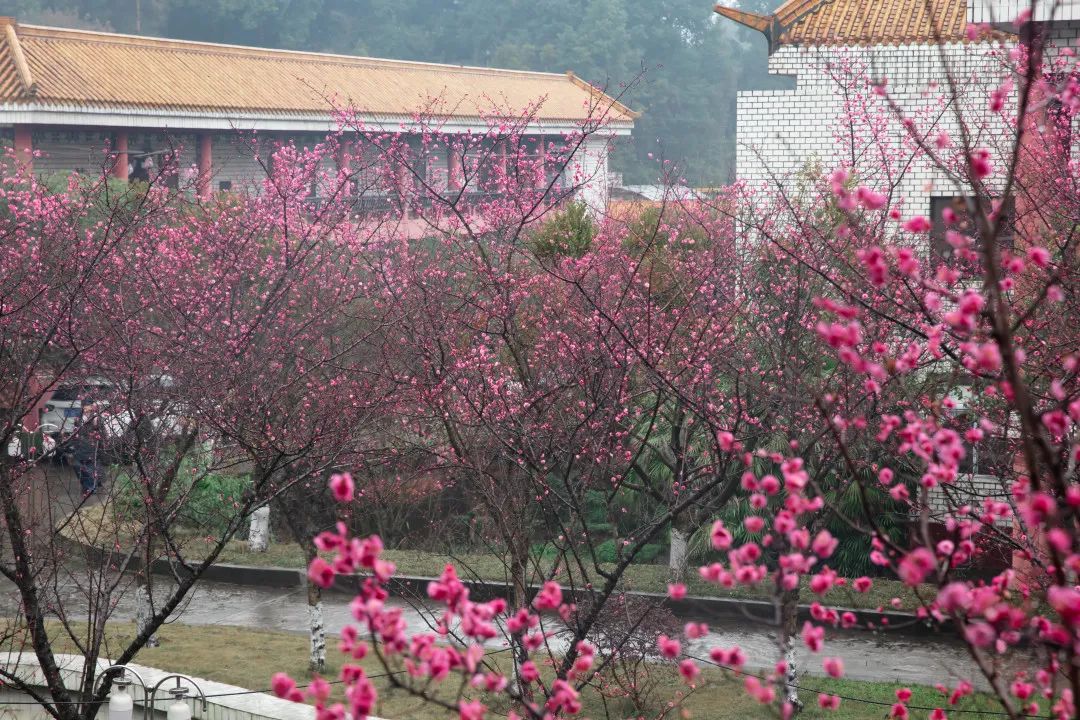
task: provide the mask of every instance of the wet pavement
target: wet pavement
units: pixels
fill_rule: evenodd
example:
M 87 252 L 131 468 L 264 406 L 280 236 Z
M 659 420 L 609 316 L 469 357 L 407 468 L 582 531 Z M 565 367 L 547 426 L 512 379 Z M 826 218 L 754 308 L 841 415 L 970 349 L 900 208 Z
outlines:
M 932 685 L 939 682 L 948 684 L 980 676 L 962 644 L 953 638 L 939 635 L 906 635 L 896 632 L 837 631 L 830 633 L 823 653 L 811 654 L 799 643 L 797 660 L 801 672 L 822 676 L 821 656 L 842 657 L 848 679 Z M 305 587 L 286 589 L 261 588 L 201 581 L 175 612 L 173 622 L 195 625 L 224 625 L 307 634 L 309 621 Z M 747 655 L 750 668 L 771 668 L 779 657 L 772 629 L 750 619 L 712 623 L 709 635 L 686 646 L 689 653 L 705 659 L 711 647 L 739 645 Z M 103 580 L 117 582 L 116 605 L 110 613 L 110 619 L 131 621 L 135 618 L 134 586 L 131 579 L 94 571 L 85 567 L 67 566 L 55 583 L 56 605 L 69 611 L 87 606 L 88 589 Z M 78 487 L 66 469 L 53 468 L 47 484 L 54 488 L 48 503 L 35 504 L 53 509 L 41 513 L 41 520 L 54 522 L 58 504 L 77 504 Z M 337 634 L 352 619 L 348 607 L 349 595 L 332 592 L 324 596 L 324 619 L 328 633 Z M 410 633 L 428 631 L 434 621 L 430 610 L 416 599 L 412 602 L 396 600 L 402 607 Z M 13 586 L 5 579 L 0 582 L 0 614 L 12 615 L 19 605 Z M 57 504 L 56 485 L 75 496 Z M 73 612 L 72 619 L 85 617 L 85 613 Z
M 848 679 L 933 685 L 939 682 L 951 684 L 960 679 L 970 679 L 978 675 L 963 646 L 952 639 L 925 635 L 905 637 L 899 634 L 837 631 L 829 635 L 825 649 L 820 654 L 810 654 L 800 642 L 798 660 L 801 670 L 811 675 L 822 675 L 821 658 L 828 655 L 843 658 Z M 265 589 L 219 583 L 199 583 L 174 618 L 176 622 L 194 625 L 226 625 L 307 634 L 308 612 L 305 589 Z M 749 668 L 770 668 L 778 658 L 775 640 L 769 628 L 747 620 L 713 624 L 708 636 L 687 646 L 691 654 L 705 659 L 711 647 L 739 645 L 747 655 Z M 352 619 L 348 607 L 349 595 L 329 592 L 324 599 L 324 617 L 328 633 L 337 634 Z M 418 604 L 394 601 L 402 607 L 410 633 L 429 631 L 433 619 L 430 610 Z M 122 596 L 112 616 L 116 620 L 131 620 L 136 616 L 132 592 Z M 4 606 L 11 596 L 4 597 Z M 557 639 L 552 645 L 559 649 Z
M 962 644 L 921 637 L 908 639 L 867 633 L 836 633 L 829 638 L 821 654 L 843 658 L 849 679 L 927 684 L 973 677 L 975 669 Z M 307 631 L 306 591 L 269 591 L 219 584 L 201 587 L 181 622 L 238 625 L 303 633 Z M 771 667 L 779 657 L 775 639 L 769 628 L 747 621 L 711 625 L 709 635 L 689 646 L 691 654 L 706 658 L 711 647 L 739 645 L 747 655 L 749 665 L 756 668 Z M 324 599 L 324 613 L 328 632 L 337 633 L 351 619 L 346 595 L 333 594 Z M 410 632 L 426 631 L 433 620 L 429 609 L 402 603 Z M 798 661 L 810 674 L 823 675 L 820 658 L 805 651 L 799 653 Z

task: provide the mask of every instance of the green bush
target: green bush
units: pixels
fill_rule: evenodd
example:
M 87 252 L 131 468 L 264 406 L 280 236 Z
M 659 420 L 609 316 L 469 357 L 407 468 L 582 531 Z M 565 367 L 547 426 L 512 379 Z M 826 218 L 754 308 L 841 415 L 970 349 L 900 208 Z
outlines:
M 233 509 L 241 500 L 251 481 L 247 475 L 232 475 L 213 473 L 203 474 L 189 472 L 189 462 L 185 461 L 174 485 L 167 498 L 169 505 L 183 501 L 179 514 L 179 528 L 200 534 L 219 536 L 227 529 L 230 519 L 234 516 Z M 115 480 L 113 512 L 120 519 L 142 520 L 144 516 L 146 490 L 140 482 L 127 473 L 120 473 Z M 181 478 L 193 478 L 185 482 Z
M 603 563 L 614 563 L 618 561 L 619 542 L 614 539 L 608 539 L 596 546 L 597 559 Z M 662 544 L 646 544 L 635 558 L 635 564 L 648 564 L 653 562 L 666 550 Z M 532 555 L 546 561 L 554 560 L 558 555 L 556 547 L 550 543 L 532 545 L 531 549 Z
M 530 243 L 534 253 L 540 258 L 549 259 L 564 257 L 580 258 L 590 251 L 597 232 L 596 225 L 584 203 L 574 202 L 546 221 L 532 237 Z
M 695 221 L 693 217 L 678 207 L 662 207 L 652 206 L 643 210 L 639 216 L 628 225 L 624 242 L 624 246 L 636 254 L 648 252 L 655 254 L 662 251 L 699 250 L 708 247 L 710 240 L 709 232 Z
M 614 539 L 609 539 L 597 546 L 596 551 L 597 557 L 600 562 L 609 563 L 614 563 L 618 561 L 619 545 L 620 543 Z M 658 544 L 646 544 L 637 555 L 633 561 L 637 564 L 645 564 L 653 562 L 662 553 L 663 549 L 662 545 Z

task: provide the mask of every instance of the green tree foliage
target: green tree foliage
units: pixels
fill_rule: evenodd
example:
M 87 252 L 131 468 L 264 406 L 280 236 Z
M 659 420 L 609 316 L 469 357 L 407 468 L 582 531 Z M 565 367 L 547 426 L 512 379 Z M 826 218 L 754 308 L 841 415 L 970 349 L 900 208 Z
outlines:
M 631 140 L 618 150 L 613 163 L 629 183 L 658 183 L 660 159 L 672 160 L 690 185 L 716 185 L 730 180 L 734 170 L 735 126 L 735 92 L 738 87 L 761 87 L 765 81 L 766 47 L 763 38 L 715 15 L 709 0 L 11 0 L 8 12 L 22 19 L 207 41 L 358 54 L 404 59 L 562 72 L 569 70 L 617 95 L 645 71 L 624 100 L 642 113 Z M 744 9 L 767 12 L 778 0 L 750 0 Z
M 571 203 L 566 209 L 553 216 L 543 224 L 531 239 L 532 248 L 537 255 L 542 258 L 574 257 L 579 258 L 583 256 L 590 250 L 597 231 L 596 225 L 589 213 L 588 207 L 583 203 Z
M 232 509 L 241 501 L 243 494 L 251 485 L 250 476 L 240 474 L 202 473 L 195 467 L 190 459 L 185 459 L 176 484 L 171 487 L 166 500 L 169 512 L 178 511 L 176 526 L 182 530 L 195 535 L 216 537 L 226 530 Z M 110 509 L 118 522 L 145 521 L 146 505 L 145 499 L 146 491 L 135 477 L 125 471 L 117 472 L 113 504 Z

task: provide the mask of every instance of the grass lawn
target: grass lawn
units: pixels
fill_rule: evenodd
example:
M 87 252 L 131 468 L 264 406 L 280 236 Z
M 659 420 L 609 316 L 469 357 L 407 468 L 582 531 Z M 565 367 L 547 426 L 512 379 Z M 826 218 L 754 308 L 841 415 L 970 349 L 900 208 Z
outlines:
M 412 550 L 386 550 L 383 556 L 397 564 L 398 574 L 416 576 L 438 576 L 448 562 L 455 563 L 462 578 L 504 582 L 508 580 L 506 566 L 501 558 L 493 554 L 428 552 Z M 876 578 L 869 593 L 858 593 L 846 588 L 835 588 L 825 595 L 823 602 L 832 606 L 873 610 L 878 608 L 914 611 L 921 604 L 912 589 L 895 580 Z M 219 557 L 219 563 L 303 569 L 306 565 L 300 546 L 293 542 L 273 542 L 266 552 L 256 553 L 249 550 L 246 541 L 231 541 Z M 112 547 L 117 537 L 124 538 L 124 529 L 111 524 L 103 508 L 98 506 L 82 510 L 78 521 L 65 528 L 64 533 L 86 543 Z M 667 566 L 654 564 L 636 564 L 627 569 L 622 581 L 622 590 L 665 593 L 669 576 Z M 687 585 L 691 594 L 720 597 L 769 599 L 770 587 L 738 587 L 727 589 L 703 581 L 692 570 Z M 202 538 L 189 538 L 185 546 L 191 558 L 197 556 Z M 818 598 L 808 589 L 809 579 L 804 577 L 802 597 L 804 604 Z M 933 597 L 937 592 L 927 585 L 922 597 Z M 891 605 L 892 598 L 899 598 L 899 606 Z M 600 581 L 599 576 L 594 575 L 594 582 Z
M 161 647 L 141 651 L 136 658 L 137 663 L 253 689 L 267 689 L 273 672 L 286 671 L 301 683 L 307 678 L 307 638 L 301 635 L 221 626 L 166 625 L 160 632 Z M 658 703 L 678 693 L 682 695 L 681 705 L 693 717 L 720 720 L 744 720 L 773 717 L 773 713 L 748 698 L 743 691 L 741 680 L 717 671 L 705 671 L 694 689 L 690 690 L 669 670 L 662 668 L 653 671 L 660 673 L 655 699 Z M 455 717 L 396 691 L 388 691 L 384 681 L 375 679 L 381 693 L 377 715 L 393 720 L 412 718 L 423 720 Z M 892 703 L 896 686 L 890 684 L 807 678 L 803 681 L 806 687 L 840 695 Z M 844 700 L 837 712 L 819 710 L 815 691 L 801 694 L 807 709 L 798 718 L 845 720 L 886 717 L 888 707 Z M 624 718 L 634 716 L 633 707 L 618 702 L 608 704 L 611 714 L 607 714 L 597 692 L 583 693 L 585 708 L 582 716 Z M 934 707 L 944 703 L 942 695 L 932 688 L 915 686 L 911 705 Z M 963 700 L 958 709 L 993 710 L 998 708 L 990 697 L 978 696 Z M 134 625 L 118 623 L 110 629 L 110 646 L 134 635 Z M 327 678 L 336 677 L 341 667 L 335 641 L 329 641 Z M 382 671 L 375 662 L 367 660 L 361 662 L 372 676 Z M 59 641 L 55 647 L 60 652 L 72 652 L 71 646 Z M 505 711 L 506 707 L 494 702 L 491 709 Z M 926 717 L 927 711 L 915 711 L 912 717 Z

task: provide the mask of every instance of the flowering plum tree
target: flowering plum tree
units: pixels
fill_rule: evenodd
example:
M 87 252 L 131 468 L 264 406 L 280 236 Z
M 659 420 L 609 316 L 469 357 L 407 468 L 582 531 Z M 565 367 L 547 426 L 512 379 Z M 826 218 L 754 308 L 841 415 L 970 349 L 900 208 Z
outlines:
M 938 124 L 941 113 L 907 114 L 882 83 L 839 67 L 848 91 L 846 126 L 875 128 L 865 146 L 802 187 L 778 186 L 770 197 L 738 187 L 717 202 L 679 203 L 642 236 L 616 218 L 602 225 L 585 252 L 533 254 L 524 236 L 496 229 L 528 225 L 497 214 L 480 234 L 462 225 L 433 246 L 386 256 L 382 293 L 408 307 L 397 346 L 406 349 L 380 370 L 400 382 L 402 432 L 444 458 L 453 475 L 507 527 L 514 590 L 506 600 L 475 602 L 451 565 L 427 590 L 441 617 L 433 633 L 410 635 L 386 588 L 394 572 L 377 537 L 351 538 L 342 527 L 317 539 L 334 561 L 314 560 L 311 581 L 326 586 L 338 572 L 366 571 L 341 648 L 354 658 L 373 656 L 389 674 L 385 682 L 466 718 L 484 718 L 491 707 L 514 717 L 574 717 L 604 661 L 587 641 L 589 627 L 644 544 L 685 514 L 722 515 L 725 504 L 741 496 L 749 506 L 738 526 L 720 519 L 711 526 L 709 544 L 725 558 L 700 568 L 702 578 L 722 586 L 769 584 L 782 615 L 778 663 L 766 673 L 744 675 L 747 693 L 785 718 L 798 711 L 791 648 L 798 641 L 820 660 L 820 673 L 842 678 L 844 663 L 827 652 L 831 628 L 857 625 L 854 614 L 815 601 L 800 632 L 791 625 L 800 587 L 818 596 L 841 583 L 867 593 L 874 580 L 836 573 L 837 527 L 865 541 L 867 564 L 909 586 L 919 601 L 917 618 L 964 641 L 981 676 L 955 682 L 929 716 L 941 719 L 979 684 L 994 693 L 1005 716 L 1073 717 L 1080 688 L 1076 462 L 1080 458 L 1075 291 L 1076 164 L 1067 158 L 1063 123 L 1078 102 L 1073 54 L 1007 46 L 997 52 L 1005 73 L 979 105 L 945 82 L 943 106 L 959 117 L 955 133 Z M 595 536 L 581 511 L 590 490 L 617 506 L 628 492 L 650 499 L 656 510 L 642 525 L 617 529 L 620 551 L 613 566 L 599 561 Z M 895 191 L 916 157 L 942 171 L 963 200 L 934 219 L 905 205 Z M 377 690 L 363 669 L 350 663 L 343 672 L 347 705 L 334 705 L 322 680 L 308 687 L 322 717 L 367 716 L 376 708 Z M 529 558 L 519 547 L 543 535 L 542 526 L 557 527 L 556 555 L 536 589 L 526 587 Z M 676 661 L 687 684 L 702 671 L 679 638 L 663 636 L 656 655 Z M 968 571 L 995 550 L 1013 555 L 1013 566 L 976 581 Z M 485 644 L 502 635 L 514 650 L 513 673 L 486 656 Z M 978 494 L 970 480 L 976 453 L 1003 492 Z M 740 648 L 715 647 L 710 661 L 738 672 L 746 662 Z M 898 688 L 890 717 L 905 718 L 915 712 L 910 689 Z M 277 693 L 301 701 L 306 695 L 291 679 L 277 676 Z M 882 502 L 903 518 L 907 534 L 882 522 Z M 836 710 L 841 698 L 823 694 L 819 707 Z M 573 604 L 588 594 L 590 612 L 574 614 Z M 454 701 L 434 692 L 452 682 Z
M 535 108 L 516 117 L 492 116 L 489 133 L 460 137 L 441 132 L 433 106 L 412 119 L 421 132 L 412 139 L 362 127 L 347 111 L 341 113 L 341 129 L 311 149 L 285 144 L 265 157 L 266 178 L 245 191 L 193 203 L 176 166 L 168 166 L 144 188 L 126 188 L 107 180 L 108 155 L 99 177 L 74 177 L 58 192 L 22 171 L 4 179 L 3 337 L 4 445 L 25 435 L 20 426 L 56 387 L 80 387 L 86 419 L 56 452 L 81 441 L 115 451 L 115 463 L 92 495 L 69 494 L 63 473 L 52 472 L 37 443 L 0 459 L 0 505 L 11 550 L 0 567 L 17 594 L 6 636 L 13 647 L 34 649 L 48 693 L 35 689 L 11 666 L 2 677 L 34 697 L 56 718 L 93 717 L 109 689 L 95 677 L 98 658 L 127 663 L 149 642 L 258 507 L 306 502 L 302 489 L 340 467 L 360 464 L 370 454 L 398 451 L 400 435 L 426 430 L 409 417 L 417 396 L 409 387 L 413 372 L 401 351 L 386 360 L 408 323 L 419 286 L 402 283 L 427 245 L 451 248 L 458 239 L 481 248 L 496 234 L 533 223 L 579 188 L 594 165 L 573 159 L 592 136 L 602 137 L 605 107 L 579 133 L 543 148 L 525 137 L 535 122 Z M 106 627 L 125 597 L 138 596 L 137 636 L 119 646 L 109 645 Z M 85 670 L 76 689 L 66 685 L 53 648 L 63 635 L 84 650 Z M 106 549 L 107 562 L 76 563 L 65 549 L 71 539 Z M 311 595 L 313 665 L 322 663 L 323 629 L 317 591 Z M 449 153 L 455 158 L 444 177 L 426 170 Z M 150 582 L 154 569 L 168 571 L 168 582 Z
M 103 178 L 73 176 L 60 193 L 21 173 L 5 178 L 3 228 L 5 236 L 3 325 L 5 396 L 4 447 L 29 434 L 22 429 L 54 388 L 79 388 L 85 417 L 69 437 L 63 429 L 56 457 L 80 442 L 95 448 L 91 466 L 99 470 L 96 493 L 79 495 L 34 443 L 0 458 L 0 501 L 9 548 L 0 570 L 13 585 L 15 597 L 5 635 L 10 648 L 33 648 L 51 701 L 13 666 L 3 669 L 4 680 L 31 694 L 56 718 L 92 717 L 109 688 L 95 677 L 99 656 L 126 663 L 149 642 L 255 509 L 309 476 L 321 477 L 343 457 L 354 462 L 370 406 L 378 401 L 378 389 L 351 371 L 368 325 L 359 264 L 366 232 L 341 208 L 314 214 L 309 182 L 321 155 L 283 148 L 268 192 L 195 204 L 163 182 L 171 167 L 145 189 L 120 188 Z M 109 644 L 106 626 L 124 598 L 134 596 L 139 607 L 137 635 L 118 647 Z M 83 649 L 87 669 L 74 689 L 65 684 L 53 647 L 64 636 Z M 90 553 L 83 564 L 67 550 L 72 539 L 105 550 L 105 563 Z M 224 478 L 236 489 L 209 503 L 202 499 Z M 165 584 L 149 582 L 154 568 L 172 575 Z

